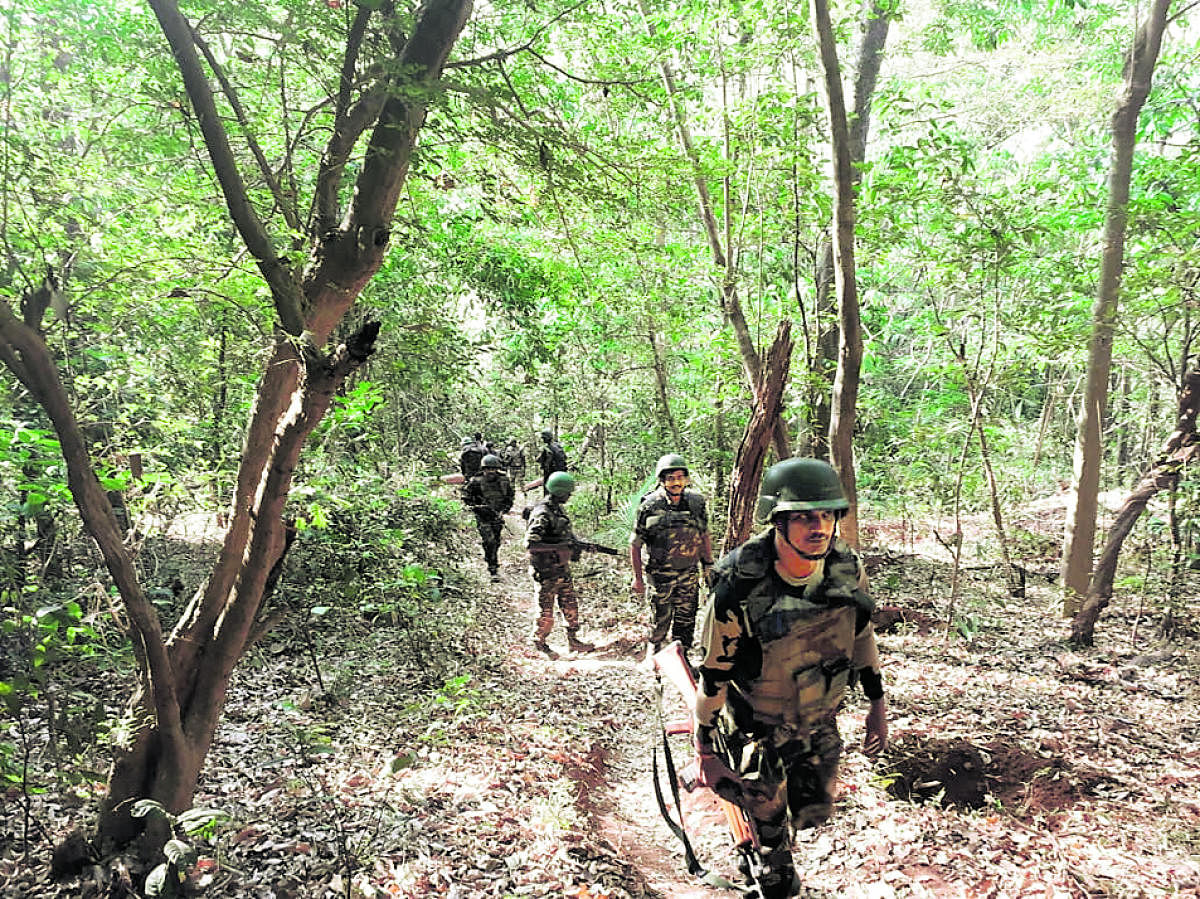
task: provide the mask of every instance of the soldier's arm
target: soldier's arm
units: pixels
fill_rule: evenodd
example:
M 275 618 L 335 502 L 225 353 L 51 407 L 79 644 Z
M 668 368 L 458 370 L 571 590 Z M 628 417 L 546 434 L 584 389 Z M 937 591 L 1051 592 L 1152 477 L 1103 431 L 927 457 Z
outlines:
M 711 745 L 712 736 L 720 711 L 725 704 L 729 681 L 733 678 L 735 658 L 745 634 L 740 612 L 733 598 L 729 580 L 721 577 L 714 589 L 714 600 L 706 612 L 702 627 L 702 644 L 705 648 L 705 656 L 700 668 L 700 677 L 694 710 L 696 725 L 696 738 L 698 747 Z

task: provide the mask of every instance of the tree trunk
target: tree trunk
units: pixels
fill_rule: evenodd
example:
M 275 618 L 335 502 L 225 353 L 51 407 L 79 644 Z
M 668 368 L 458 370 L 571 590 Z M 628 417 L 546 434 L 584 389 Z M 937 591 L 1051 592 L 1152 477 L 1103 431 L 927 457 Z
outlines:
M 755 407 L 739 447 L 731 479 L 727 527 L 721 550 L 723 554 L 744 542 L 751 535 L 760 482 L 771 434 L 782 407 L 782 394 L 787 382 L 793 345 L 790 332 L 790 322 L 786 320 L 780 323 L 774 340 L 768 352 L 762 380 L 755 391 L 756 396 Z
M 1069 499 L 1062 560 L 1065 617 L 1072 617 L 1079 611 L 1084 597 L 1089 594 L 1103 452 L 1102 435 L 1122 269 L 1129 194 L 1138 116 L 1150 89 L 1170 0 L 1153 0 L 1146 19 L 1138 30 L 1126 67 L 1125 90 L 1110 120 L 1113 142 L 1099 284 L 1093 309 L 1086 384 L 1077 429 L 1073 469 L 1074 487 Z
M 837 371 L 834 382 L 829 437 L 831 463 L 840 475 L 850 506 L 839 526 L 839 534 L 852 546 L 858 546 L 856 477 L 853 454 L 853 437 L 860 372 L 863 352 L 854 255 L 854 235 L 855 213 L 853 164 L 839 67 L 827 0 L 811 0 L 812 16 L 824 74 L 830 124 L 835 189 L 834 224 L 835 280 L 838 298 L 840 336 Z
M 127 711 L 129 739 L 117 746 L 99 822 L 106 843 L 122 845 L 136 838 L 145 822 L 128 814 L 136 799 L 152 798 L 174 813 L 189 807 L 223 708 L 229 678 L 252 638 L 273 569 L 287 544 L 282 512 L 305 441 L 324 416 L 335 392 L 372 351 L 379 324 L 367 323 L 331 354 L 321 348 L 385 259 L 395 207 L 432 90 L 473 6 L 469 0 L 429 0 L 408 27 L 410 36 L 374 86 L 364 83 L 361 102 L 351 106 L 347 88 L 337 100 L 334 127 L 315 181 L 315 220 L 307 266 L 298 271 L 276 254 L 276 242 L 252 205 L 210 87 L 210 73 L 197 52 L 206 48 L 171 0 L 150 0 L 179 69 L 233 223 L 272 293 L 280 326 L 258 390 L 247 431 L 224 544 L 207 583 L 196 593 L 168 642 L 164 641 L 158 615 L 143 593 L 108 500 L 98 482 L 84 440 L 39 329 L 41 316 L 23 322 L 0 300 L 0 357 L 45 408 L 61 441 L 71 491 L 86 526 L 100 548 L 128 614 L 131 638 L 143 680 Z M 372 15 L 394 36 L 403 10 L 358 8 L 347 44 L 343 71 L 356 78 L 359 46 Z M 351 150 L 372 126 L 350 207 L 338 223 L 337 197 L 352 195 L 341 183 Z M 211 55 L 207 62 L 234 109 L 240 108 Z M 151 844 L 161 844 L 165 832 L 147 833 Z M 276 185 L 273 171 L 254 176 Z M 286 222 L 298 221 L 294 210 L 283 210 Z
M 1098 560 L 1087 597 L 1073 619 L 1071 626 L 1071 642 L 1079 646 L 1093 646 L 1096 621 L 1111 599 L 1119 555 L 1124 541 L 1152 497 L 1161 490 L 1174 490 L 1178 485 L 1186 467 L 1200 451 L 1200 442 L 1196 429 L 1197 414 L 1200 409 L 1200 365 L 1186 375 L 1179 397 L 1176 429 L 1168 440 L 1163 451 L 1126 499 L 1117 515 Z
M 669 381 L 661 337 L 651 322 L 647 324 L 647 339 L 651 350 L 655 376 L 656 394 L 658 399 L 663 429 L 669 437 L 673 446 L 678 447 L 682 446 L 679 430 L 671 410 L 669 398 Z
M 809 365 L 808 381 L 810 394 L 809 415 L 810 455 L 828 460 L 831 410 L 830 392 L 837 369 L 840 328 L 833 314 L 832 287 L 835 283 L 834 266 L 834 248 L 832 242 L 822 242 L 815 277 L 815 296 L 817 336 L 815 346 L 816 352 Z M 856 188 L 861 179 L 861 167 L 864 162 L 874 93 L 890 27 L 893 5 L 875 0 L 863 0 L 864 19 L 854 86 L 854 115 L 848 124 L 849 132 L 852 182 Z

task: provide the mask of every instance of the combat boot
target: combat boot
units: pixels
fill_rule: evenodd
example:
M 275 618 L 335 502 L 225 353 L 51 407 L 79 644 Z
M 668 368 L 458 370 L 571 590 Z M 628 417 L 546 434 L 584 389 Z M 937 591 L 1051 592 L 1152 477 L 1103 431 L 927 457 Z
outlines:
M 568 640 L 568 644 L 570 651 L 584 653 L 595 651 L 595 645 L 582 640 L 577 637 L 577 632 L 572 630 L 567 632 Z
M 533 645 L 536 650 L 544 654 L 551 659 L 557 659 L 558 657 L 557 653 L 550 647 L 544 638 L 534 638 Z

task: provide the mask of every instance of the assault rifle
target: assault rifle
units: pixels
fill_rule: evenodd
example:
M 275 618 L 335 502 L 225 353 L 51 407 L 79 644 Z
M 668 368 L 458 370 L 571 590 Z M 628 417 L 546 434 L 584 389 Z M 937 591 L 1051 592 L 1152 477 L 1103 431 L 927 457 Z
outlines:
M 564 547 L 580 552 L 593 552 L 608 555 L 617 556 L 621 553 L 617 549 L 586 541 L 573 539 L 557 544 L 535 544 L 528 547 L 530 552 L 555 552 Z
M 664 758 L 680 820 L 678 824 L 671 820 L 666 809 L 658 779 L 656 752 L 654 761 L 655 791 L 661 812 L 672 830 L 683 843 L 691 872 L 699 875 L 712 885 L 740 890 L 743 896 L 763 897 L 762 887 L 759 879 L 762 873 L 761 846 L 754 823 L 744 808 L 736 802 L 715 793 L 719 806 L 724 813 L 734 848 L 743 861 L 743 867 L 750 881 L 750 887 L 740 888 L 721 877 L 706 872 L 696 859 L 683 827 L 683 817 L 676 785 L 676 779 L 690 792 L 697 784 L 692 765 L 676 776 L 667 739 L 668 735 L 688 735 L 690 749 L 695 727 L 694 715 L 690 711 L 686 721 L 663 724 L 663 742 Z M 667 679 L 682 695 L 689 710 L 694 708 L 697 691 L 695 679 L 678 640 L 654 654 L 653 661 L 656 672 Z M 728 767 L 734 768 L 723 737 L 719 730 L 714 736 L 715 750 Z M 661 716 L 661 681 L 658 689 L 660 720 Z

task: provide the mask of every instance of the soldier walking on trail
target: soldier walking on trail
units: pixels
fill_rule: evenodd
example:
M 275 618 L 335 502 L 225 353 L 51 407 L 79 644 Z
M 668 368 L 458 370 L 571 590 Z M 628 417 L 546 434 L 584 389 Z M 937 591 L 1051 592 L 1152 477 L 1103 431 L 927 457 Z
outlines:
M 481 440 L 465 436 L 462 440 L 459 461 L 460 471 L 464 478 L 469 480 L 479 471 L 483 457 L 488 454 Z
M 693 641 L 699 596 L 699 565 L 707 577 L 712 567 L 712 550 L 705 499 L 698 491 L 689 489 L 689 470 L 682 456 L 670 453 L 661 457 L 656 465 L 657 488 L 641 500 L 630 542 L 630 554 L 633 573 L 632 589 L 638 596 L 645 597 L 642 546 L 646 546 L 649 557 L 644 567 L 650 579 L 652 624 L 648 639 L 647 656 L 661 649 L 669 630 L 687 652 Z
M 508 470 L 510 478 L 519 483 L 524 481 L 526 466 L 525 454 L 515 439 L 510 439 L 501 452 L 501 456 Z
M 492 453 L 483 457 L 480 469 L 468 482 L 463 493 L 463 501 L 475 514 L 477 527 L 481 538 L 486 563 L 493 580 L 497 580 L 499 571 L 498 553 L 503 526 L 503 515 L 511 510 L 516 495 L 508 475 L 504 472 L 501 459 Z
M 529 516 L 525 545 L 530 554 L 530 572 L 536 584 L 535 595 L 540 612 L 533 638 L 534 647 L 547 655 L 554 655 L 546 642 L 554 624 L 554 610 L 556 600 L 565 620 L 569 647 L 572 652 L 589 652 L 595 647 L 578 638 L 579 620 L 578 602 L 573 583 L 570 563 L 578 554 L 570 520 L 563 507 L 575 489 L 575 479 L 567 472 L 559 471 L 551 474 L 546 483 L 547 496 L 534 506 Z
M 794 895 L 796 887 L 791 848 L 792 828 L 812 827 L 826 820 L 832 811 L 832 791 L 843 746 L 835 717 L 856 677 L 870 702 L 863 751 L 872 756 L 883 750 L 888 737 L 887 712 L 864 569 L 856 552 L 835 536 L 837 522 L 849 506 L 836 471 L 821 459 L 791 458 L 770 467 L 763 480 L 758 516 L 772 526 L 723 557 L 716 565 L 712 601 L 703 624 L 704 657 L 695 706 L 697 765 L 701 784 L 738 801 L 754 820 L 761 845 L 762 869 L 758 877 L 765 899 Z
M 540 434 L 544 444 L 539 454 L 538 461 L 542 474 L 544 488 L 548 484 L 549 476 L 555 472 L 561 471 L 565 472 L 567 468 L 567 458 L 564 450 L 554 439 L 553 431 L 543 430 Z

